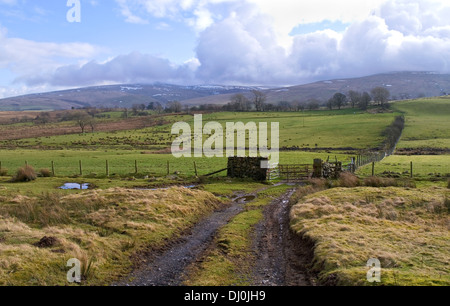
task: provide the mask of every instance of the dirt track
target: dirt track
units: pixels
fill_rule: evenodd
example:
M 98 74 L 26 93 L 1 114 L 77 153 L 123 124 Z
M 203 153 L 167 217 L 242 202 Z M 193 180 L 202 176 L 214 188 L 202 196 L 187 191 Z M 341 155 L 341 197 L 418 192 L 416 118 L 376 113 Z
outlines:
M 310 259 L 310 248 L 289 230 L 289 198 L 293 193 L 290 191 L 272 202 L 265 210 L 264 220 L 256 226 L 253 246 L 257 259 L 253 274 L 253 286 L 307 286 L 313 284 L 306 273 L 306 266 Z M 144 266 L 138 269 L 121 281 L 114 284 L 120 286 L 177 286 L 182 285 L 186 269 L 202 256 L 211 244 L 218 229 L 225 225 L 235 216 L 244 210 L 245 203 L 235 199 L 230 206 L 214 213 L 209 217 L 196 225 L 191 231 L 159 253 L 152 256 Z M 242 195 L 236 198 L 242 199 Z
M 256 228 L 254 243 L 254 251 L 257 255 L 257 260 L 254 271 L 254 280 L 252 285 L 259 286 L 309 286 L 314 285 L 314 281 L 308 273 L 308 265 L 311 261 L 311 247 L 304 241 L 290 230 L 289 221 L 289 216 L 290 208 L 289 199 L 294 191 L 290 191 L 274 201 L 270 205 L 265 208 L 264 219 Z

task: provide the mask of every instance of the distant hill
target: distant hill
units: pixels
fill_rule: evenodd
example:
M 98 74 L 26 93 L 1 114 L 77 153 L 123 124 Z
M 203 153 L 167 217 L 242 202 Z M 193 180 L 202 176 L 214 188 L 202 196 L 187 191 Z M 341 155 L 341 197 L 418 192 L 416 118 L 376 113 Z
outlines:
M 276 103 L 282 101 L 306 101 L 313 98 L 324 102 L 337 92 L 347 94 L 349 90 L 368 91 L 377 86 L 383 86 L 390 90 L 392 99 L 406 99 L 422 97 L 438 96 L 450 94 L 450 74 L 438 74 L 430 72 L 394 72 L 357 78 L 328 80 L 297 86 L 265 89 L 261 87 L 231 86 L 213 85 L 189 86 L 183 86 L 164 84 L 144 85 L 136 84 L 101 86 L 83 88 L 15 97 L 0 100 L 0 110 L 52 110 L 76 108 L 89 106 L 100 107 L 130 107 L 134 104 L 148 104 L 152 102 L 159 102 L 164 105 L 168 102 L 176 100 L 186 105 L 217 104 L 225 104 L 229 102 L 232 95 L 239 93 L 244 93 L 250 97 L 251 90 L 256 89 L 266 91 L 268 103 Z
M 41 110 L 58 110 L 87 107 L 126 107 L 130 108 L 133 104 L 144 104 L 148 105 L 151 102 L 158 102 L 164 105 L 170 101 L 180 101 L 226 94 L 232 94 L 244 92 L 249 92 L 258 87 L 232 86 L 209 85 L 195 86 L 182 86 L 166 84 L 143 85 L 137 84 L 98 86 L 59 91 L 44 93 L 33 94 L 3 99 L 0 100 L 0 110 L 6 111 Z
M 371 89 L 380 86 L 386 87 L 391 93 L 392 100 L 439 96 L 450 94 L 450 74 L 439 74 L 428 72 L 394 72 L 357 78 L 328 80 L 297 86 L 278 88 L 274 88 L 266 90 L 267 98 L 267 103 L 276 103 L 282 101 L 306 101 L 310 99 L 316 99 L 325 102 L 337 92 L 343 93 L 347 95 L 350 90 L 353 90 L 362 92 L 366 91 L 370 93 Z M 232 95 L 220 95 L 220 96 L 196 98 L 184 102 L 195 105 L 209 103 L 228 103 Z

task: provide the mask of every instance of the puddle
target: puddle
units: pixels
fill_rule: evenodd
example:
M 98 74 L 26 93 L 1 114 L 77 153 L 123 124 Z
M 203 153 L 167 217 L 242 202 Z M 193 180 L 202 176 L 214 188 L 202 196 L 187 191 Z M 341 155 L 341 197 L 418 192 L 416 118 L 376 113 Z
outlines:
M 89 189 L 90 184 L 86 183 L 85 184 L 73 183 L 67 183 L 62 186 L 58 188 L 60 189 L 67 190 L 85 190 Z
M 241 197 L 240 197 L 234 200 L 234 202 L 240 203 L 243 204 L 247 203 L 254 200 L 255 198 L 256 200 L 256 196 L 254 195 L 249 195 Z
M 170 186 L 172 187 L 156 188 L 134 188 L 137 190 L 156 191 L 161 190 L 167 190 L 174 187 L 178 187 L 178 186 Z M 187 186 L 179 186 L 179 187 L 189 189 L 192 189 L 197 187 L 197 185 L 189 185 Z

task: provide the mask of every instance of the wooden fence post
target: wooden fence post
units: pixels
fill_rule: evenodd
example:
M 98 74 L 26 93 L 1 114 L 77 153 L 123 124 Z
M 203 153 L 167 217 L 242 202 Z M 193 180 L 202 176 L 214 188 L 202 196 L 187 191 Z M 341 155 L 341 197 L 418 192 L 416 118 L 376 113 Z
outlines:
M 138 174 L 138 162 L 139 161 L 135 160 L 135 174 Z
M 170 175 L 170 161 L 167 161 L 167 175 Z
M 106 176 L 109 177 L 109 162 L 110 161 L 106 160 Z
M 194 160 L 194 164 L 195 176 L 198 177 L 198 174 L 196 162 Z
M 410 167 L 410 177 L 413 178 L 413 163 L 411 160 Z
M 54 161 L 51 162 L 52 171 L 52 175 L 54 178 L 55 174 L 55 166 Z
M 372 162 L 372 176 L 375 176 L 375 162 Z
M 80 176 L 84 175 L 83 174 L 82 165 L 82 161 L 80 160 L 79 162 Z

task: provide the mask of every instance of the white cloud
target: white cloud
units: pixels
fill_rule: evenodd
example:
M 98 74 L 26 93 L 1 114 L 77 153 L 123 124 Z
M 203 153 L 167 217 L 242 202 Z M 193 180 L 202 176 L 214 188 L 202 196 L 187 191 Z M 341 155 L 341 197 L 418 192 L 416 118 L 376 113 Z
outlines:
M 29 86 L 35 86 L 49 84 L 62 87 L 87 86 L 96 84 L 131 83 L 146 83 L 159 81 L 163 80 L 176 83 L 191 79 L 193 77 L 191 69 L 195 63 L 190 61 L 184 65 L 178 66 L 173 65 L 169 60 L 150 55 L 134 52 L 127 55 L 121 55 L 104 62 L 91 61 L 82 65 L 67 65 L 59 67 L 53 71 L 48 73 L 36 74 L 23 76 L 20 81 L 25 83 Z
M 450 14 L 450 3 L 431 0 L 312 1 L 262 0 L 239 1 L 235 0 L 116 0 L 128 22 L 147 23 L 149 16 L 162 18 L 159 23 L 163 29 L 169 26 L 164 17 L 185 23 L 198 33 L 196 57 L 178 66 L 167 59 L 137 52 L 114 57 L 102 62 L 92 60 L 99 49 L 87 44 L 61 44 L 41 43 L 9 38 L 5 34 L 0 34 L 0 67 L 8 67 L 19 73 L 21 81 L 28 85 L 79 86 L 110 82 L 120 83 L 131 82 L 162 82 L 191 83 L 195 82 L 288 85 L 324 79 L 360 76 L 389 71 L 404 70 L 418 70 L 450 72 Z M 351 25 L 341 33 L 328 30 L 293 36 L 288 35 L 295 26 L 302 23 L 319 22 L 325 20 L 338 20 Z M 62 57 L 78 64 L 69 65 L 54 60 Z
M 92 58 L 101 52 L 102 49 L 87 43 L 66 43 L 38 42 L 17 38 L 9 38 L 5 28 L 0 27 L 0 68 L 6 68 L 18 74 L 23 74 L 55 68 L 66 60 L 86 58 Z

